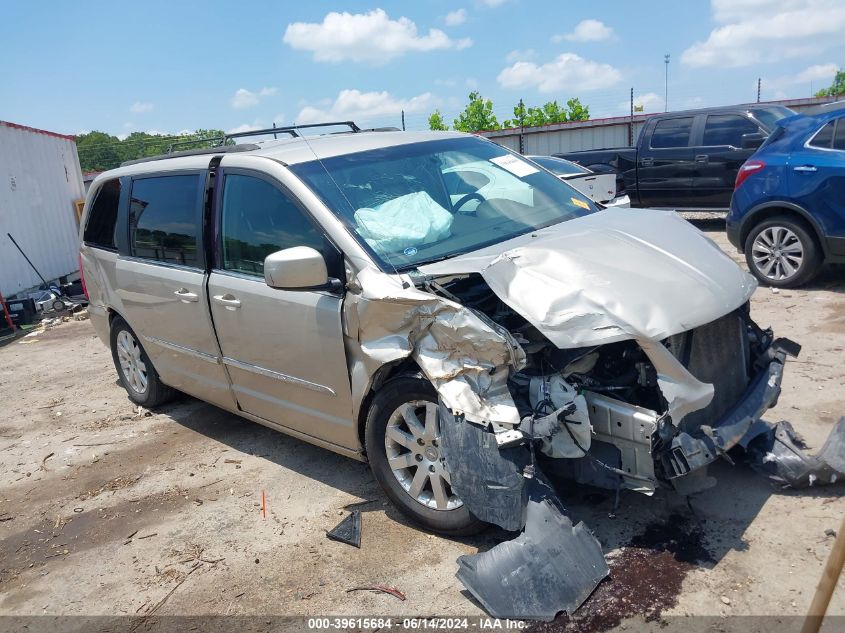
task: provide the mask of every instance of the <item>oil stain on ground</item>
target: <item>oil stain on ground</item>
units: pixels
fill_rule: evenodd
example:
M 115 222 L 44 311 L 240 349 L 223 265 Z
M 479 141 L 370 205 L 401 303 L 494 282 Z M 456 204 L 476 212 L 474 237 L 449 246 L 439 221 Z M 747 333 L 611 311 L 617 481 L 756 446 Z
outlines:
M 680 515 L 672 515 L 665 522 L 648 526 L 642 533 L 632 538 L 609 563 L 610 574 L 597 588 L 586 602 L 571 616 L 562 615 L 550 623 L 539 623 L 527 630 L 538 633 L 569 631 L 597 633 L 614 628 L 627 618 L 642 616 L 648 622 L 659 622 L 663 610 L 676 606 L 684 578 L 701 563 L 713 562 L 713 557 L 703 545 L 704 535 L 700 526 Z

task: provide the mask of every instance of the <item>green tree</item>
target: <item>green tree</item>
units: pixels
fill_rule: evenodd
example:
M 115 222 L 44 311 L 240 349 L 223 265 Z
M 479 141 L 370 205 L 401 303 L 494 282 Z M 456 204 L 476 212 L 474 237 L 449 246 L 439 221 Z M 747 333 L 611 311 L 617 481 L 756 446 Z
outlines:
M 435 131 L 444 131 L 449 129 L 448 125 L 445 122 L 439 110 L 436 110 L 429 116 L 428 121 L 429 129 Z
M 174 145 L 173 150 L 212 147 L 215 143 L 219 143 L 224 134 L 223 130 L 211 129 L 199 129 L 192 133 L 172 135 L 151 134 L 144 132 L 133 132 L 123 139 L 97 131 L 77 136 L 76 141 L 82 171 L 100 171 L 115 168 L 124 161 L 164 154 Z
M 582 105 L 577 97 L 567 100 L 567 121 L 584 121 L 589 120 L 589 106 Z
M 454 129 L 469 133 L 487 130 L 496 130 L 501 128 L 496 117 L 493 113 L 493 108 L 492 101 L 483 99 L 478 91 L 473 91 L 468 96 L 469 102 L 465 108 L 454 121 Z
M 815 97 L 836 97 L 845 94 L 845 71 L 841 70 L 838 70 L 830 87 L 821 90 L 815 93 Z
M 539 126 L 547 124 L 571 121 L 589 120 L 589 108 L 581 104 L 579 98 L 571 98 L 567 102 L 565 107 L 561 107 L 557 100 L 548 102 L 541 107 L 525 107 L 522 103 L 514 107 L 514 118 L 504 122 L 504 127 L 519 127 L 521 123 L 527 127 Z
M 119 165 L 121 161 L 121 156 L 118 148 L 120 141 L 117 137 L 98 131 L 94 131 L 77 136 L 76 143 L 82 171 L 101 171 L 113 168 Z

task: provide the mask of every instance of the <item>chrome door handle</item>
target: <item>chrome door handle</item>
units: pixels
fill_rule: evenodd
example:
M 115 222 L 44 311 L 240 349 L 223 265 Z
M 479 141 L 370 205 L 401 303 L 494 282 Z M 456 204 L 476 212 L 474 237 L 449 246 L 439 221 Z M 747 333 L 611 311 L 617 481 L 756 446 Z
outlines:
M 647 158 L 642 158 L 640 162 L 642 166 L 652 166 L 653 164 L 653 158 L 651 157 L 645 157 Z
M 695 162 L 700 163 L 708 163 L 709 161 L 709 155 L 696 155 L 695 158 Z
M 805 165 L 801 166 L 797 166 L 792 169 L 796 172 L 809 173 L 818 171 L 816 167 L 812 165 Z
M 214 301 L 222 305 L 229 310 L 236 310 L 241 306 L 241 302 L 236 298 L 232 295 L 227 293 L 223 295 L 217 295 L 213 296 Z
M 185 288 L 180 288 L 173 293 L 184 303 L 195 302 L 199 301 L 198 300 L 198 295 L 189 291 Z

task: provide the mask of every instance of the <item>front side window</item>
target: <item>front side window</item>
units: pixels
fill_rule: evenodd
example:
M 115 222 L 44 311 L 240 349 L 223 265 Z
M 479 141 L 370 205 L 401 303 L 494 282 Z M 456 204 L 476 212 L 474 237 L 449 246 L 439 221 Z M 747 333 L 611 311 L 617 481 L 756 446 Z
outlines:
M 693 117 L 682 117 L 662 120 L 657 123 L 653 132 L 650 144 L 651 148 L 675 148 L 688 147 L 693 121 Z
M 491 142 L 473 136 L 393 146 L 317 160 L 292 166 L 291 170 L 306 183 L 347 226 L 352 234 L 386 271 L 404 270 L 504 241 L 531 231 L 597 211 L 594 203 L 558 178 L 520 157 Z
M 306 246 L 316 249 L 326 257 L 324 235 L 281 190 L 263 179 L 239 174 L 226 174 L 223 188 L 221 246 L 222 267 L 227 270 L 263 277 L 265 257 L 277 251 L 297 246 Z
M 115 232 L 121 189 L 120 180 L 116 178 L 104 182 L 97 193 L 90 210 L 83 237 L 84 241 L 89 245 L 112 249 L 116 249 Z
M 760 133 L 759 127 L 748 119 L 740 115 L 708 115 L 703 136 L 703 146 L 730 146 L 738 148 L 742 148 L 742 135 L 752 133 Z
M 130 203 L 130 241 L 133 256 L 159 261 L 190 266 L 198 266 L 198 245 L 200 233 L 199 208 L 202 180 L 199 175 L 176 175 L 137 179 L 133 182 Z
M 834 134 L 834 127 L 835 123 L 834 121 L 830 121 L 815 134 L 808 143 L 811 146 L 830 150 Z
M 531 159 L 556 175 L 560 176 L 564 176 L 584 174 L 589 174 L 590 171 L 570 161 L 563 159 L 554 157 L 532 156 Z

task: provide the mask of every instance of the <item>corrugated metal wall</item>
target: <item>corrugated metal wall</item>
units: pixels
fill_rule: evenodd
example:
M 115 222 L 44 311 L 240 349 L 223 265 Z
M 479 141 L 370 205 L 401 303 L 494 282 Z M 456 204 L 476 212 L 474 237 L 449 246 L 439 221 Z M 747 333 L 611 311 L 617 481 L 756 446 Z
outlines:
M 582 122 L 564 123 L 524 129 L 524 154 L 529 155 L 546 155 L 575 151 L 626 146 L 630 145 L 629 136 L 630 117 L 616 117 Z M 485 132 L 481 134 L 498 143 L 515 151 L 519 151 L 519 130 L 510 129 L 491 132 Z M 785 105 L 799 112 L 813 106 L 830 101 L 826 98 L 808 98 L 771 102 L 780 105 Z M 636 115 L 633 119 L 633 138 L 635 143 L 646 120 L 651 115 Z
M 74 138 L 0 122 L 0 291 L 6 296 L 40 285 L 40 280 L 8 238 L 6 233 L 11 233 L 44 277 L 50 280 L 76 272 L 78 265 L 78 229 L 74 201 L 84 197 L 82 177 Z

